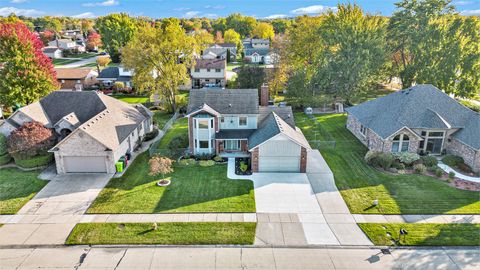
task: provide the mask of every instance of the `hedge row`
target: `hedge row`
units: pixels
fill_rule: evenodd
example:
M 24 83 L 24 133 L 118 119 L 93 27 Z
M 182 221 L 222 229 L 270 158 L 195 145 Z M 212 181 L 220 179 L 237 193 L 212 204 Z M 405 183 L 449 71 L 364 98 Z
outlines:
M 0 155 L 0 165 L 4 165 L 9 163 L 11 161 L 12 157 L 7 153 L 8 154 Z
M 21 159 L 15 158 L 15 164 L 23 168 L 33 168 L 42 166 L 47 165 L 53 161 L 54 157 L 55 156 L 51 153 L 47 153 L 49 154 L 35 156 L 31 158 L 27 159 Z

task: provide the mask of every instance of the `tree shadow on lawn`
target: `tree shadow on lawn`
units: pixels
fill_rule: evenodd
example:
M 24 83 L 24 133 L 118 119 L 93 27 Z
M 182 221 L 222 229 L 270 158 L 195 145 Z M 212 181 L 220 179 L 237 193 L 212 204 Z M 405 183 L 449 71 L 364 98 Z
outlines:
M 454 214 L 480 214 L 480 193 L 472 191 L 461 190 L 451 187 L 447 183 L 431 177 L 422 175 L 394 175 L 379 171 L 365 163 L 364 156 L 368 149 L 363 145 L 345 128 L 346 120 L 346 115 L 338 114 L 334 115 L 316 116 L 315 121 L 302 114 L 296 113 L 296 121 L 309 140 L 322 140 L 322 133 L 331 133 L 326 139 L 333 137 L 336 141 L 335 149 L 319 149 L 334 174 L 335 183 L 352 213 L 359 213 L 376 214 L 380 213 L 389 214 L 440 214 L 445 213 Z M 379 207 L 371 207 L 374 200 L 379 200 Z M 322 132 L 315 134 L 318 125 L 322 126 Z

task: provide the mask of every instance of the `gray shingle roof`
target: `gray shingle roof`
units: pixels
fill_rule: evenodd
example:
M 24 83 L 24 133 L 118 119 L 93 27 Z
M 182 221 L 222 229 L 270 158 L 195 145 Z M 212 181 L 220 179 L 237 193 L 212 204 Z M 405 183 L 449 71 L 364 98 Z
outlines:
M 195 68 L 208 69 L 225 69 L 226 65 L 226 60 L 224 59 L 196 59 L 196 61 Z
M 423 128 L 428 129 L 443 128 L 458 128 L 461 130 L 452 135 L 468 145 L 476 149 L 480 149 L 480 115 L 462 105 L 432 85 L 418 85 L 413 87 L 373 100 L 346 109 L 347 112 L 355 117 L 365 126 L 369 128 L 382 137 L 386 138 L 405 126 L 411 128 Z
M 272 112 L 274 112 L 290 125 L 290 126 L 295 127 L 295 122 L 294 120 L 292 108 L 290 106 L 284 107 L 276 107 L 264 106 L 260 106 L 259 109 L 259 117 L 258 122 L 260 123 L 264 121 L 268 115 Z
M 267 48 L 249 48 L 244 50 L 245 54 L 245 56 L 250 56 L 254 54 L 255 53 L 260 54 L 258 55 L 264 56 L 268 55 L 269 51 L 269 49 Z
M 189 103 L 187 110 L 187 114 L 188 114 L 201 108 L 206 104 L 216 111 L 222 114 L 259 114 L 259 105 L 258 89 L 199 89 L 190 91 Z
M 258 129 L 249 137 L 248 143 L 249 149 L 253 149 L 261 144 L 266 141 L 281 133 L 282 133 L 300 145 L 308 149 L 310 149 L 309 143 L 301 132 L 301 131 L 291 126 L 280 117 L 275 112 L 271 112 L 259 125 Z
M 240 130 L 236 129 L 237 130 L 220 130 L 215 136 L 216 139 L 248 139 L 249 137 L 255 130 L 251 129 Z
M 118 78 L 119 76 L 119 68 L 117 67 L 108 67 L 102 70 L 97 78 L 98 79 L 103 79 Z
M 93 91 L 55 91 L 39 101 L 42 107 L 52 124 L 56 123 L 65 116 L 73 112 L 82 124 L 107 108 L 99 97 L 97 93 Z

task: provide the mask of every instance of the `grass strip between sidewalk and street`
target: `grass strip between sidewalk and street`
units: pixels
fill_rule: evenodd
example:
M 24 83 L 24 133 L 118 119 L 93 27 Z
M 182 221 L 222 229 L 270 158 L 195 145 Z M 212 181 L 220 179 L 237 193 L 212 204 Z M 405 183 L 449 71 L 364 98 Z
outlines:
M 156 223 L 157 229 L 154 223 L 81 223 L 76 225 L 66 241 L 67 245 L 100 244 L 150 244 L 173 245 L 214 245 L 218 244 L 233 245 L 250 245 L 254 243 L 256 223 L 246 222 L 191 222 L 187 223 L 176 222 Z
M 398 223 L 383 224 L 379 223 L 358 223 L 359 226 L 375 245 L 382 245 L 389 246 L 393 245 L 402 246 L 478 246 L 480 242 L 480 224 L 436 224 L 404 223 L 406 224 Z M 404 229 L 408 234 L 400 236 L 400 229 Z

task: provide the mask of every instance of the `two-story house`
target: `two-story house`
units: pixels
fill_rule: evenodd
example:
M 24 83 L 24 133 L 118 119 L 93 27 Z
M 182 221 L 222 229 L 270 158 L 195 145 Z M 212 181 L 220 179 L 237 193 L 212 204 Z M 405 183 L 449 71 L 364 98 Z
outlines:
M 260 64 L 272 64 L 272 58 L 270 50 L 270 40 L 266 39 L 247 39 L 249 38 L 243 40 L 244 52 L 244 60 L 248 62 Z
M 97 80 L 101 82 L 103 85 L 107 86 L 111 86 L 116 82 L 122 82 L 126 88 L 132 88 L 133 86 L 132 80 L 133 74 L 133 70 L 126 69 L 126 68 L 122 66 L 117 66 L 119 67 L 108 67 L 102 70 L 97 78 Z
M 226 65 L 226 59 L 197 59 L 194 68 L 192 68 L 190 73 L 191 77 L 192 88 L 215 87 L 225 87 L 227 82 Z
M 235 61 L 237 57 L 237 52 L 236 45 L 232 43 L 222 43 L 218 44 L 214 44 L 209 47 L 203 51 L 202 55 L 202 59 L 227 59 L 228 55 L 231 57 L 227 60 L 230 61 Z
M 263 86 L 260 92 L 260 103 L 258 89 L 202 89 L 191 92 L 187 111 L 189 139 L 189 149 L 192 155 L 214 154 L 226 157 L 251 157 L 252 172 L 306 172 L 307 150 L 311 149 L 308 142 L 299 128 L 295 124 L 291 107 L 268 107 L 268 86 Z

